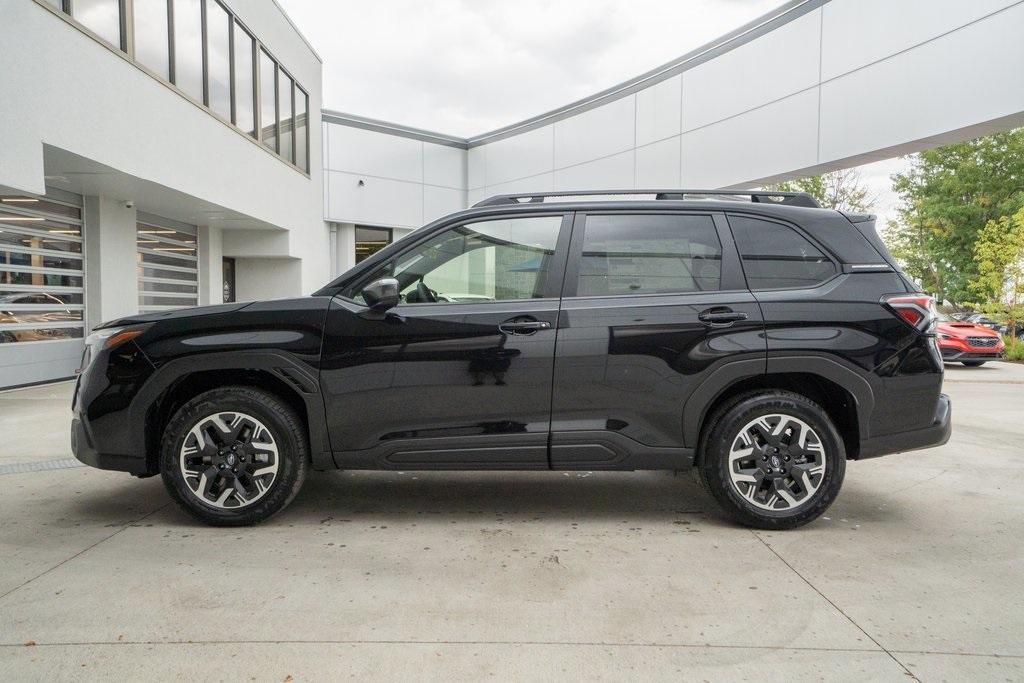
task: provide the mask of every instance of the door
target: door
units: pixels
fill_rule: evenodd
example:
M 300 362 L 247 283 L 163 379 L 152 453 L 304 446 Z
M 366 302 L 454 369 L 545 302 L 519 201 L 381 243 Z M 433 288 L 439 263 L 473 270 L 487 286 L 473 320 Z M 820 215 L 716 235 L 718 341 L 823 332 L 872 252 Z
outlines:
M 336 296 L 328 313 L 321 375 L 335 460 L 341 468 L 548 468 L 547 445 L 550 423 L 551 389 L 558 306 L 571 220 L 560 213 L 495 218 L 452 225 L 410 242 L 410 246 Z M 383 316 L 370 314 L 358 294 L 366 284 L 384 276 L 399 280 L 401 303 Z
M 588 468 L 669 468 L 686 466 L 694 445 L 683 441 L 683 411 L 688 398 L 702 382 L 725 363 L 739 361 L 757 373 L 764 372 L 766 350 L 761 313 L 742 276 L 738 256 L 723 216 L 713 213 L 577 213 L 559 323 L 553 387 L 551 461 L 555 469 Z

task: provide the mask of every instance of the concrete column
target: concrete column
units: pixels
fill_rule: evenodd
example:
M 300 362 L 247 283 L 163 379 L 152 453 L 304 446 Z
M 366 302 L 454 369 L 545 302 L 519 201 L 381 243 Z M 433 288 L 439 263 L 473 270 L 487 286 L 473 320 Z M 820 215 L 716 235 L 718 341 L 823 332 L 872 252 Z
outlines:
M 206 305 L 223 303 L 223 254 L 221 229 L 217 227 L 199 226 L 198 231 L 198 251 L 199 305 Z
M 136 229 L 136 210 L 126 206 L 124 201 L 102 196 L 85 196 L 84 207 L 86 272 L 85 283 L 87 318 L 87 331 L 104 321 L 138 313 L 138 287 Z
M 355 266 L 355 225 L 351 223 L 340 223 L 338 226 L 338 236 L 337 240 L 338 248 L 338 255 L 339 275 Z

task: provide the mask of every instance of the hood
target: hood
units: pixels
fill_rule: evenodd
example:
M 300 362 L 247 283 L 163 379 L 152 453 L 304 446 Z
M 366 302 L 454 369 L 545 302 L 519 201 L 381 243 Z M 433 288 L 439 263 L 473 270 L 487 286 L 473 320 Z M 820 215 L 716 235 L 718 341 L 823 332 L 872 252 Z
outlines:
M 984 326 L 966 322 L 944 322 L 938 323 L 938 330 L 940 333 L 955 337 L 980 336 L 990 336 L 997 337 L 1000 335 L 996 331 Z
M 236 311 L 249 306 L 253 302 L 244 302 L 242 303 L 234 303 L 194 307 L 148 313 L 137 314 L 103 322 L 93 329 L 98 329 L 144 323 L 150 323 L 173 319 L 205 316 Z

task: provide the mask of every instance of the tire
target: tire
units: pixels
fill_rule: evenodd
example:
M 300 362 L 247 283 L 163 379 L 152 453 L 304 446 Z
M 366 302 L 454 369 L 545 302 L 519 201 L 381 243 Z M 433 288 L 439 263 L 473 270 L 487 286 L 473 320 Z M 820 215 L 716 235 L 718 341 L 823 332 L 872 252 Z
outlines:
M 964 366 L 971 367 L 978 367 L 984 365 L 986 361 L 961 361 Z
M 160 463 L 161 475 L 166 488 L 177 504 L 196 519 L 212 526 L 242 526 L 260 523 L 285 508 L 296 496 L 305 478 L 310 459 L 305 427 L 295 411 L 275 395 L 252 387 L 235 386 L 210 390 L 191 399 L 176 412 L 165 428 Z
M 827 414 L 819 405 L 802 395 L 782 390 L 767 391 L 761 390 L 738 396 L 721 407 L 709 418 L 700 447 L 697 472 L 701 484 L 729 517 L 743 525 L 760 529 L 776 530 L 796 528 L 816 519 L 831 505 L 840 490 L 845 473 L 846 455 L 844 443 Z

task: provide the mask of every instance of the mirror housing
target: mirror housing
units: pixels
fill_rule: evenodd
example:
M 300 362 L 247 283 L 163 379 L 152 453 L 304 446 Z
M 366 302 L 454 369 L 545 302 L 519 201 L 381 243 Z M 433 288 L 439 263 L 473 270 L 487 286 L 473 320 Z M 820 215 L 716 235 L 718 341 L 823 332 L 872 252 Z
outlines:
M 361 293 L 367 307 L 374 312 L 382 313 L 398 305 L 399 301 L 399 281 L 394 278 L 381 278 L 370 283 L 362 289 Z

